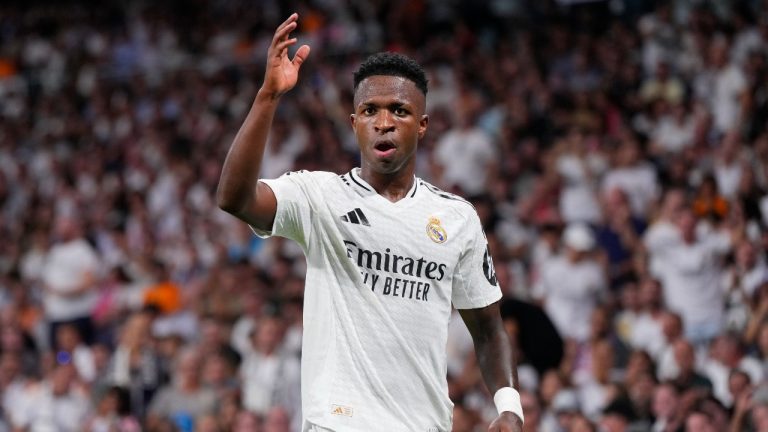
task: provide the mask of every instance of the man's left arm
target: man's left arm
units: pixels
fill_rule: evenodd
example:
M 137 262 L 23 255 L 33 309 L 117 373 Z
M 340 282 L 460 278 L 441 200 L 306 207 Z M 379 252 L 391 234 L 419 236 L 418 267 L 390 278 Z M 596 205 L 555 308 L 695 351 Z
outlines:
M 501 411 L 499 415 L 490 425 L 489 432 L 522 432 L 523 419 L 511 410 L 519 409 L 521 414 L 519 395 L 517 391 L 518 383 L 516 368 L 509 339 L 503 326 L 499 308 L 499 301 L 484 307 L 472 309 L 458 309 L 473 339 L 478 364 L 487 388 L 494 398 L 497 408 Z

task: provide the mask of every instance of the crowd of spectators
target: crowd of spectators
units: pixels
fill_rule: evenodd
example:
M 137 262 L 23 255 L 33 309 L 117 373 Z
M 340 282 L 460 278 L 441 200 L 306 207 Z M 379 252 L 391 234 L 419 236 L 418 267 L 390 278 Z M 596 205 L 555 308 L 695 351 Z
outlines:
M 530 1 L 190 0 L 163 2 L 3 2 L 0 11 L 0 431 L 294 431 L 300 423 L 300 364 L 304 262 L 298 246 L 278 239 L 258 240 L 243 223 L 217 209 L 213 199 L 223 158 L 260 85 L 266 49 L 276 26 L 294 10 L 300 13 L 299 39 L 313 48 L 296 88 L 283 98 L 270 135 L 262 176 L 271 178 L 296 168 L 346 173 L 360 161 L 349 123 L 352 72 L 366 55 L 383 49 L 404 52 L 424 65 L 429 75 L 429 130 L 417 153 L 419 177 L 471 199 L 482 218 L 505 299 L 544 313 L 505 313 L 505 324 L 517 354 L 526 431 L 768 431 L 768 1 L 712 1 Z M 482 431 L 496 415 L 477 368 L 469 335 L 456 316 L 450 326 L 448 373 L 456 431 Z M 536 356 L 537 343 L 552 353 Z M 549 325 L 553 334 L 536 340 Z

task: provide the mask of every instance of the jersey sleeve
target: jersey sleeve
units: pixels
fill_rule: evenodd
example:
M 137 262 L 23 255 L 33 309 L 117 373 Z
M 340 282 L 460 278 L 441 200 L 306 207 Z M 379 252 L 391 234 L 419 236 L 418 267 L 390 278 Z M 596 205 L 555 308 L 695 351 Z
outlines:
M 467 231 L 470 236 L 466 242 L 466 247 L 462 252 L 453 278 L 452 295 L 452 301 L 455 308 L 460 309 L 468 309 L 481 308 L 489 305 L 500 299 L 502 295 L 496 276 L 487 241 L 476 213 L 472 212 L 468 222 Z
M 251 228 L 256 235 L 264 239 L 273 236 L 284 237 L 295 241 L 304 247 L 307 243 L 311 229 L 311 207 L 309 198 L 312 173 L 306 172 L 289 172 L 276 179 L 260 179 L 259 181 L 269 186 L 275 195 L 277 203 L 275 218 L 271 230 L 262 230 L 252 226 Z

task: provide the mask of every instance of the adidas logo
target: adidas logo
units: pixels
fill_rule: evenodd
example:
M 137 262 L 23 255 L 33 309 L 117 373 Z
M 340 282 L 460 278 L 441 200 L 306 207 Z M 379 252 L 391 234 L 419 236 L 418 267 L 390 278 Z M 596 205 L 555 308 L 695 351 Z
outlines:
M 351 417 L 353 416 L 353 409 L 350 407 L 333 404 L 331 414 L 344 416 Z
M 359 208 L 355 208 L 354 210 L 349 212 L 345 215 L 342 215 L 341 218 L 342 221 L 349 222 L 355 224 L 361 224 L 365 226 L 371 226 L 367 218 Z

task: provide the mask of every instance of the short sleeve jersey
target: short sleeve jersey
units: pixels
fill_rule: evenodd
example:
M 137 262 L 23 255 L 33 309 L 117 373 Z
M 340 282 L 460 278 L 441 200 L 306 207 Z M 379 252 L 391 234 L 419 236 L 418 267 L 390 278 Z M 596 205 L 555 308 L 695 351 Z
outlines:
M 392 202 L 381 196 L 359 176 L 359 169 L 343 175 L 325 172 L 292 172 L 274 180 L 261 180 L 273 190 L 277 200 L 277 211 L 271 232 L 255 231 L 262 237 L 273 235 L 296 240 L 307 257 L 304 309 L 304 334 L 302 352 L 302 410 L 306 421 L 338 432 L 353 431 L 451 431 L 453 405 L 448 397 L 446 354 L 447 331 L 452 305 L 458 309 L 481 308 L 499 300 L 501 296 L 487 244 L 477 213 L 467 201 L 442 191 L 417 177 L 404 199 Z

